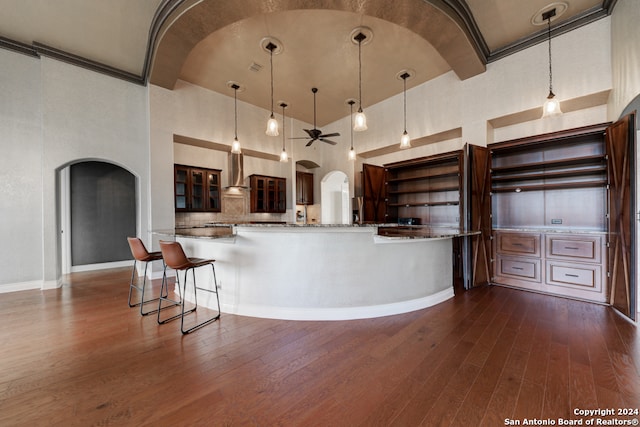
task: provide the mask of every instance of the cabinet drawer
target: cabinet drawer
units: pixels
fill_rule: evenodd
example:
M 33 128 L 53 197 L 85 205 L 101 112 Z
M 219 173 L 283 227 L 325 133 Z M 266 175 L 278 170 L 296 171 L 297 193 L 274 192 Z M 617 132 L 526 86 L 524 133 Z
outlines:
M 507 254 L 533 256 L 540 257 L 540 234 L 528 234 L 506 233 L 496 233 L 497 241 L 497 245 L 496 249 L 498 254 Z
M 602 280 L 602 271 L 600 265 L 570 263 L 563 263 L 555 261 L 547 261 L 546 271 L 547 269 L 547 278 L 546 280 L 549 285 L 562 286 L 566 286 L 574 288 L 578 288 L 587 290 L 600 291 Z
M 540 276 L 541 264 L 539 259 L 528 259 L 504 258 L 500 257 L 498 260 L 498 275 L 514 277 L 521 279 L 530 280 L 540 282 Z
M 546 235 L 546 256 L 549 258 L 556 258 L 569 259 L 587 262 L 599 263 L 601 259 L 601 252 L 602 238 L 599 236 L 564 236 Z

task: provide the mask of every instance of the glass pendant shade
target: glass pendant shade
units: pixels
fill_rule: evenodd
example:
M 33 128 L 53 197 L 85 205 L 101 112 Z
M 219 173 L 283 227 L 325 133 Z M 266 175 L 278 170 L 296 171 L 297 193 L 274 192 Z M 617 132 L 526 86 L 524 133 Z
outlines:
M 284 147 L 280 155 L 280 162 L 288 162 L 288 155 Z
M 401 149 L 410 148 L 411 146 L 410 137 L 406 130 L 405 130 L 402 135 L 401 138 L 400 147 Z
M 365 115 L 361 108 L 359 108 L 359 109 L 355 116 L 353 130 L 356 131 L 363 131 L 367 130 L 366 116 Z
M 554 116 L 562 114 L 559 101 L 555 99 L 555 95 L 551 92 L 550 92 L 543 106 L 543 117 L 547 117 Z
M 348 154 L 348 159 L 352 161 L 354 161 L 356 158 L 356 153 L 353 147 L 351 147 Z
M 231 153 L 238 154 L 242 153 L 241 152 L 241 147 L 237 137 L 235 137 L 231 148 Z
M 272 114 L 267 122 L 266 135 L 271 136 L 277 136 L 279 135 L 278 124 L 277 120 L 274 118 L 273 114 Z

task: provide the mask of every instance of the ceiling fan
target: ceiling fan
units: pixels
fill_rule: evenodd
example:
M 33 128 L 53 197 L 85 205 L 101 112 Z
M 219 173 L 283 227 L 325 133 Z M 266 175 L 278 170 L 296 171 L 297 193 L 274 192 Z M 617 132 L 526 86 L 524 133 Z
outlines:
M 302 129 L 308 133 L 308 137 L 304 137 L 290 138 L 291 139 L 306 139 L 311 138 L 305 146 L 310 146 L 314 141 L 318 140 L 332 145 L 338 144 L 334 141 L 325 138 L 340 136 L 340 133 L 334 132 L 336 133 L 322 134 L 322 131 L 316 128 L 316 94 L 318 89 L 314 87 L 310 90 L 313 92 L 314 104 L 314 129 Z

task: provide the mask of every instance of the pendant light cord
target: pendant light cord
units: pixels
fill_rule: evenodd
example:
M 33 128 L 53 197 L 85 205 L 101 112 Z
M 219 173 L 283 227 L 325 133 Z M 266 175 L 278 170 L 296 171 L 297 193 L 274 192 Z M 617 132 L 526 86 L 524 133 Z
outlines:
M 283 103 L 282 105 L 281 103 L 282 108 L 283 124 L 282 123 L 283 142 L 283 151 L 285 151 L 285 121 L 286 123 L 285 116 L 285 109 L 287 105 Z
M 274 91 L 273 74 L 273 49 L 275 48 L 271 48 L 270 51 L 270 62 L 271 82 L 271 117 L 273 117 L 274 108 L 273 105 L 273 95 Z
M 361 112 L 362 108 L 362 79 L 361 72 L 362 68 L 361 53 L 361 44 L 362 40 L 358 40 L 358 50 L 359 54 L 358 58 L 359 66 L 359 109 Z
M 403 83 L 404 101 L 404 131 L 406 134 L 406 115 L 407 117 L 406 110 L 406 80 L 407 76 L 404 76 L 403 79 Z
M 552 87 L 552 64 L 551 43 L 551 27 L 550 23 L 551 17 L 550 15 L 547 19 L 548 23 L 548 45 L 549 67 L 549 92 L 553 94 Z
M 237 139 L 237 89 L 239 88 L 235 87 L 234 88 L 234 134 L 236 141 Z
M 353 131 L 354 133 L 353 126 L 353 106 L 354 102 L 352 101 L 349 102 L 350 106 L 350 127 L 351 139 L 351 143 L 350 150 L 353 150 Z

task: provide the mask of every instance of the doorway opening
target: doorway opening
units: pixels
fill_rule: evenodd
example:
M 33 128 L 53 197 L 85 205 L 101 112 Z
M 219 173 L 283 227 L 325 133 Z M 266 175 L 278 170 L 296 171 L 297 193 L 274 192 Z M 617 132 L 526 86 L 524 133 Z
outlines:
M 136 235 L 137 211 L 136 178 L 132 173 L 117 165 L 107 162 L 91 160 L 73 163 L 60 171 L 61 220 L 62 274 L 67 273 L 125 266 L 131 265 L 131 254 L 126 237 Z

